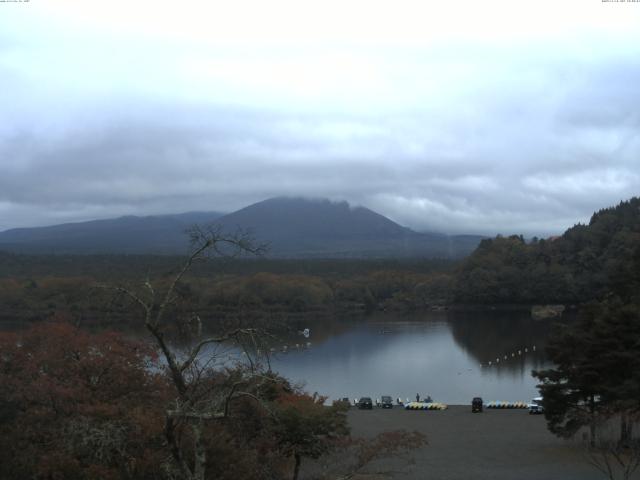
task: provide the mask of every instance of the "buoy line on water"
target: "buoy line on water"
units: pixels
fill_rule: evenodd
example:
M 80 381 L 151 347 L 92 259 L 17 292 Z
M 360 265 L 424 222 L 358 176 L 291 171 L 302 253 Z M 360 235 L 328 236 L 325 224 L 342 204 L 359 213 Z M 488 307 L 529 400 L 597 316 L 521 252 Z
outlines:
M 480 367 L 483 368 L 495 366 L 499 366 L 502 360 L 503 363 L 511 359 L 523 356 L 528 353 L 536 351 L 536 347 L 534 344 L 530 349 L 526 347 L 522 349 L 515 350 L 509 353 L 502 356 L 497 356 L 496 358 L 480 364 Z

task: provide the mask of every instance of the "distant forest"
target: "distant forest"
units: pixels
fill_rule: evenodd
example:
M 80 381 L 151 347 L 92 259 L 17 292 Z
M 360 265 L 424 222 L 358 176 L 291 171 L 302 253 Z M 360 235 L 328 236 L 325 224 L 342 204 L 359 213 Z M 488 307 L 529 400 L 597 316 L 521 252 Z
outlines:
M 601 210 L 593 215 L 588 225 L 576 225 L 557 238 L 525 240 L 522 236 L 499 237 L 484 240 L 470 256 L 460 261 L 414 259 L 380 260 L 332 259 L 214 259 L 197 265 L 181 283 L 178 290 L 184 302 L 207 318 L 239 311 L 267 314 L 333 314 L 337 312 L 362 312 L 391 309 L 406 311 L 460 305 L 526 305 L 546 303 L 571 305 L 599 298 L 612 292 L 624 299 L 637 300 L 640 284 L 640 199 L 633 198 L 614 207 Z M 142 282 L 145 278 L 164 279 L 179 266 L 182 258 L 169 256 L 116 255 L 32 255 L 0 253 L 0 320 L 42 320 L 60 314 L 77 322 L 127 321 L 127 305 L 119 304 L 99 285 Z

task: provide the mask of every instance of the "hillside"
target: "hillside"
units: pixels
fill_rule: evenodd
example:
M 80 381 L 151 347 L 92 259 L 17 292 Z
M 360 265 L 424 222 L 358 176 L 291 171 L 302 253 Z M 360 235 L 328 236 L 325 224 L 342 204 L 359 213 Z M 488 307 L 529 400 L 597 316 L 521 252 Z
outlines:
M 614 207 L 603 209 L 593 214 L 588 225 L 579 224 L 569 229 L 560 237 L 526 243 L 521 236 L 499 237 L 482 241 L 476 251 L 466 259 L 458 271 L 455 292 L 455 301 L 465 303 L 577 303 L 599 298 L 611 292 L 625 299 L 637 297 L 640 290 L 640 198 L 635 197 Z
M 36 228 L 16 229 L 0 233 L 0 249 L 25 253 L 100 253 L 183 254 L 188 246 L 184 230 L 195 223 L 219 224 L 225 231 L 249 230 L 259 242 L 269 244 L 268 256 L 280 258 L 391 258 L 425 257 L 434 258 L 461 258 L 470 253 L 482 238 L 478 236 L 452 236 L 418 233 L 397 224 L 387 218 L 364 207 L 352 207 L 345 202 L 337 203 L 326 200 L 312 200 L 297 198 L 272 198 L 223 216 L 215 213 L 194 213 L 148 217 L 130 217 Z
M 269 255 L 277 257 L 327 257 L 340 258 L 421 257 L 458 258 L 468 255 L 477 245 L 482 238 L 477 236 L 449 236 L 433 233 L 423 234 L 399 225 L 387 218 L 365 207 L 352 207 L 346 202 L 332 202 L 328 200 L 315 200 L 279 197 L 257 203 L 221 218 L 219 222 L 227 230 L 232 231 L 238 228 L 249 229 L 257 239 L 270 243 Z
M 182 254 L 188 250 L 188 241 L 184 232 L 190 226 L 197 223 L 211 223 L 222 215 L 214 212 L 190 212 L 181 214 L 138 217 L 128 216 L 118 218 L 56 225 L 43 227 L 11 229 L 0 233 L 0 250 L 23 253 L 87 254 L 98 253 L 117 253 Z

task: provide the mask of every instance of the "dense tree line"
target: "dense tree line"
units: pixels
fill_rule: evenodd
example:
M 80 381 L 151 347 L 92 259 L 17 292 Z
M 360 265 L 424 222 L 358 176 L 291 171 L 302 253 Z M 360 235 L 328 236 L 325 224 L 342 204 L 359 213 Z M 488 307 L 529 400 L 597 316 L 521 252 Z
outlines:
M 312 275 L 324 278 L 334 278 L 364 276 L 372 272 L 388 270 L 424 273 L 449 269 L 455 263 L 448 260 L 423 258 L 373 259 L 297 259 L 269 258 L 268 253 L 264 257 L 232 258 L 211 258 L 208 262 L 194 265 L 190 272 L 194 276 L 210 278 L 219 275 L 235 275 L 242 276 L 264 273 L 302 275 Z M 53 274 L 63 277 L 90 277 L 105 281 L 128 279 L 139 279 L 141 272 L 157 277 L 171 272 L 183 257 L 163 255 L 123 255 L 119 254 L 99 255 L 45 255 L 9 253 L 0 250 L 0 278 L 23 278 L 47 276 Z
M 267 318 L 270 312 L 303 314 L 317 312 L 333 313 L 346 311 L 363 313 L 383 309 L 413 310 L 447 303 L 451 297 L 451 273 L 438 271 L 425 273 L 400 270 L 377 270 L 365 274 L 324 276 L 320 275 L 263 272 L 248 274 L 221 274 L 209 276 L 191 275 L 185 276 L 177 287 L 177 293 L 185 304 L 201 313 L 202 319 L 241 311 L 262 312 Z M 32 277 L 13 277 L 0 279 L 0 320 L 14 320 L 35 321 L 47 319 L 56 313 L 70 315 L 76 324 L 109 323 L 126 323 L 130 321 L 130 310 L 125 303 L 114 301 L 113 296 L 97 287 L 105 283 L 100 277 L 47 275 Z M 169 275 L 159 282 L 168 282 Z M 132 280 L 125 283 L 136 283 Z
M 588 225 L 577 225 L 567 230 L 562 236 L 548 239 L 532 239 L 529 243 L 521 236 L 500 237 L 483 240 L 475 252 L 463 262 L 456 272 L 453 299 L 459 303 L 493 304 L 504 303 L 551 303 L 576 304 L 602 297 L 611 290 L 625 299 L 636 296 L 640 286 L 640 198 L 633 198 L 614 207 L 601 210 L 593 215 Z

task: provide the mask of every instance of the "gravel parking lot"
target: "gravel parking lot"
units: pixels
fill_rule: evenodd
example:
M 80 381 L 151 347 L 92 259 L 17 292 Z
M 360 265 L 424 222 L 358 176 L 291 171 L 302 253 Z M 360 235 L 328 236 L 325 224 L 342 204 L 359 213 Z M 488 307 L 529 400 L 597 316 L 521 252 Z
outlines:
M 405 468 L 406 473 L 396 473 L 378 478 L 461 480 L 600 480 L 605 477 L 588 463 L 586 455 L 576 443 L 558 439 L 547 431 L 545 420 L 542 415 L 529 415 L 527 410 L 486 410 L 482 413 L 472 414 L 470 406 L 451 406 L 445 411 L 409 411 L 397 406 L 388 411 L 377 408 L 370 410 L 350 409 L 349 418 L 353 436 L 373 436 L 381 432 L 396 429 L 416 430 L 426 434 L 429 444 L 413 452 L 415 464 Z M 388 462 L 373 469 L 395 470 L 406 466 Z

